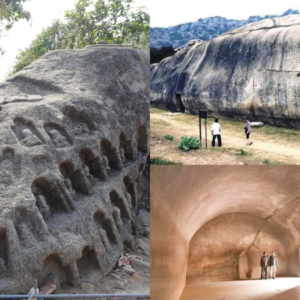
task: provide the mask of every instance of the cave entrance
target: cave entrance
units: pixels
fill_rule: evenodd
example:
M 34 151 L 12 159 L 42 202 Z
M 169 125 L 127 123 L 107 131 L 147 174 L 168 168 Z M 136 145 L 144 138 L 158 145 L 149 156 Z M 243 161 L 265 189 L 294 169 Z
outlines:
M 185 107 L 182 101 L 182 95 L 180 94 L 176 94 L 176 104 L 177 108 L 180 112 L 185 113 Z

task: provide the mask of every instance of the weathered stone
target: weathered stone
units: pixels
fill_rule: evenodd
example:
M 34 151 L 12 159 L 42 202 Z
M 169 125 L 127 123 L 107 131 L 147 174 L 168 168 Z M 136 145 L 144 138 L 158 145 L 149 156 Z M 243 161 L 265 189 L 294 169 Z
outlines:
M 291 15 L 280 18 L 270 19 L 250 24 L 224 34 L 207 42 L 183 49 L 171 57 L 165 59 L 151 69 L 151 100 L 153 104 L 164 105 L 174 111 L 180 110 L 180 101 L 188 111 L 196 113 L 200 108 L 206 108 L 212 113 L 233 117 L 242 117 L 251 116 L 251 120 L 258 120 L 276 125 L 300 128 L 300 91 L 300 53 L 299 49 L 300 37 L 300 15 Z
M 195 40 L 191 40 L 188 42 L 188 46 L 191 46 L 201 43 L 201 40 L 199 39 L 193 39 Z
M 138 245 L 138 246 L 143 252 L 145 254 L 150 256 L 150 245 L 146 244 L 142 239 L 140 239 Z
M 83 284 L 82 282 L 81 288 L 84 293 L 90 294 L 97 293 L 97 287 L 95 285 L 85 282 Z
M 0 179 L 0 256 L 3 261 L 0 267 L 0 290 L 4 293 L 27 293 L 32 286 L 41 286 L 51 272 L 57 277 L 57 292 L 63 284 L 80 286 L 83 281 L 93 284 L 93 279 L 98 281 L 110 271 L 117 261 L 123 249 L 125 240 L 134 233 L 132 229 L 136 222 L 136 209 L 126 199 L 127 188 L 124 182 L 124 178 L 134 185 L 135 181 L 140 175 L 140 169 L 145 163 L 148 155 L 149 139 L 149 58 L 147 52 L 127 48 L 102 45 L 97 45 L 79 50 L 62 50 L 50 52 L 0 85 L 0 98 L 3 109 L 0 113 L 0 167 L 2 171 Z M 120 147 L 124 151 L 121 156 Z

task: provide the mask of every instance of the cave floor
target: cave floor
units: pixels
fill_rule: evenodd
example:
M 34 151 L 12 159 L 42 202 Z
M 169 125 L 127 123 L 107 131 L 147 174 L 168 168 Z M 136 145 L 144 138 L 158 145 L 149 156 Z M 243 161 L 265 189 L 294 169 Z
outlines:
M 278 278 L 274 280 L 242 280 L 232 281 L 210 282 L 204 282 L 199 280 L 195 280 L 187 284 L 181 296 L 180 300 L 247 300 L 296 300 L 300 299 L 300 278 L 291 277 L 289 278 Z

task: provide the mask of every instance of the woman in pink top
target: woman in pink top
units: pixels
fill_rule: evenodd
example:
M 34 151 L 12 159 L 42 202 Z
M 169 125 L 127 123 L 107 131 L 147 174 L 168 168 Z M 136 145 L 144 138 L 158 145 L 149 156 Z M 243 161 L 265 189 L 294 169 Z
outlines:
M 254 143 L 253 142 L 250 138 L 251 130 L 251 124 L 248 116 L 246 120 L 245 131 L 247 142 L 246 146 L 250 146 Z

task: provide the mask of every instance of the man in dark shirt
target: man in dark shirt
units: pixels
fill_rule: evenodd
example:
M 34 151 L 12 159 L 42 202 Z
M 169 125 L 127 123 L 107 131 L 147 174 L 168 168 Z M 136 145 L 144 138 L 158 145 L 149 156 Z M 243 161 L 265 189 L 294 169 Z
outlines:
M 261 279 L 268 279 L 268 257 L 266 253 L 267 252 L 263 252 L 263 256 L 262 256 L 260 261 L 261 271 Z

